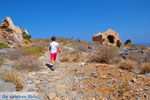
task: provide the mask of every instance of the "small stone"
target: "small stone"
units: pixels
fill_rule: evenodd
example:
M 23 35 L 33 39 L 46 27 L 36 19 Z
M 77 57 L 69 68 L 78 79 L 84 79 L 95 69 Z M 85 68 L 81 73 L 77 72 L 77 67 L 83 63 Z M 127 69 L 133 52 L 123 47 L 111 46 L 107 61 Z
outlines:
M 137 80 L 138 79 L 134 78 L 130 81 L 133 83 L 137 82 Z
M 97 78 L 97 73 L 91 73 L 90 76 Z
M 150 89 L 148 88 L 144 88 L 145 91 L 149 91 Z
M 26 84 L 30 84 L 34 83 L 30 80 L 29 80 L 24 83 Z
M 144 96 L 144 98 L 147 98 L 148 97 L 145 93 Z
M 50 92 L 48 95 L 50 99 L 51 100 L 53 100 L 56 96 L 56 92 Z
M 79 81 L 87 79 L 86 77 L 79 77 L 78 80 Z
M 117 79 L 112 79 L 107 83 L 114 83 L 118 81 Z
M 0 73 L 4 74 L 5 73 L 13 71 L 13 65 L 7 64 L 8 65 L 1 66 L 0 69 Z
M 101 83 L 96 83 L 98 84 L 92 84 L 91 87 L 96 88 L 101 85 L 99 84 Z
M 23 92 L 27 92 L 25 91 L 32 92 L 30 91 L 34 92 L 32 91 L 37 92 L 38 91 L 38 87 L 37 89 L 36 86 L 33 84 L 27 84 L 26 87 L 25 85 L 21 91 Z
M 80 65 L 83 66 L 87 63 L 84 62 L 81 62 Z
M 6 82 L 0 78 L 0 92 L 15 92 L 16 91 L 16 87 L 13 83 L 7 82 Z
M 148 73 L 144 75 L 146 78 L 150 78 L 150 73 Z

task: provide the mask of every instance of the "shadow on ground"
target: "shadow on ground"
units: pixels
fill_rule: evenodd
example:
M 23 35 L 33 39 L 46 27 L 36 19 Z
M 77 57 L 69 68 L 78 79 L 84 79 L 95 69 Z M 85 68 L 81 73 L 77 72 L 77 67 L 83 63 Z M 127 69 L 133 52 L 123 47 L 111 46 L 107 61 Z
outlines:
M 52 70 L 52 71 L 56 70 L 53 68 L 55 67 L 51 65 L 47 63 L 46 62 L 46 66 Z

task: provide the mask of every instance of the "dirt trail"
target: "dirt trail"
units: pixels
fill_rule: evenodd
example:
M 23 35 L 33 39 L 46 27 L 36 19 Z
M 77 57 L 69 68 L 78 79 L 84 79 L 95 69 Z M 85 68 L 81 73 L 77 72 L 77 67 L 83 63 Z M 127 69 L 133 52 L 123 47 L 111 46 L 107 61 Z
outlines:
M 55 70 L 53 71 L 45 65 L 48 63 L 49 63 L 49 52 L 46 52 L 41 58 L 40 56 L 40 60 L 43 61 L 43 65 L 41 70 L 37 72 L 33 73 L 30 74 L 30 77 L 32 77 L 32 82 L 35 82 L 32 84 L 35 84 L 37 89 L 40 93 L 41 94 L 43 94 L 43 99 L 48 100 L 82 100 L 76 95 L 77 94 L 71 91 L 71 86 L 73 86 L 73 79 L 72 81 L 73 76 L 70 75 L 65 71 L 69 68 L 74 68 L 77 66 L 71 65 L 67 65 L 67 63 L 63 63 L 59 61 L 59 58 L 57 61 L 57 65 L 55 65 Z

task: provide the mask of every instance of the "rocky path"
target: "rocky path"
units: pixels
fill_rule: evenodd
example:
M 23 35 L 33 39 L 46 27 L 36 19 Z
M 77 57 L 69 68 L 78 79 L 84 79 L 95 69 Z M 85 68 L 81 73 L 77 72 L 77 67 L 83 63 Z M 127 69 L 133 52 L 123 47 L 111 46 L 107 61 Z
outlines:
M 66 70 L 69 68 L 74 68 L 77 66 L 71 65 L 67 65 L 67 63 L 64 63 L 57 61 L 59 63 L 55 66 L 55 70 L 53 71 L 45 65 L 48 63 L 49 63 L 49 56 L 47 51 L 41 58 L 40 56 L 40 60 L 43 61 L 43 65 L 41 70 L 37 72 L 29 74 L 29 79 L 27 79 L 26 86 L 22 91 L 26 91 L 39 92 L 41 94 L 40 99 L 47 100 L 80 100 L 80 99 L 76 94 L 75 92 L 71 91 L 71 86 L 73 86 L 73 76 L 69 74 L 68 74 Z

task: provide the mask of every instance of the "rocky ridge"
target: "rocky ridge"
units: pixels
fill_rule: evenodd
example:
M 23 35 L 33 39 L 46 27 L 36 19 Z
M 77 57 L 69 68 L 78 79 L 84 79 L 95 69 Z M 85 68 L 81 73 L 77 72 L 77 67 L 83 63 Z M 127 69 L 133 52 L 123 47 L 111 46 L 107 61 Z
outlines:
M 2 20 L 2 24 L 0 24 L 0 42 L 1 42 L 11 45 L 20 45 L 23 41 L 23 36 L 29 35 L 26 29 L 23 29 L 17 26 L 15 26 L 11 18 L 10 17 L 6 17 L 6 18 Z

